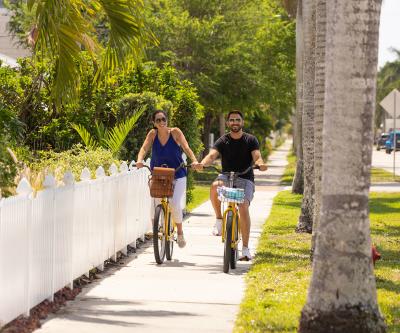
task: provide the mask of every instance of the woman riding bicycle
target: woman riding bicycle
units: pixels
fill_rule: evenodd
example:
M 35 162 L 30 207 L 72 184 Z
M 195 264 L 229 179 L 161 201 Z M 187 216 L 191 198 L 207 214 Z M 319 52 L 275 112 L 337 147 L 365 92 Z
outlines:
M 149 131 L 143 144 L 138 154 L 136 166 L 139 168 L 143 167 L 143 161 L 147 153 L 151 149 L 152 153 L 151 158 L 150 168 L 165 166 L 169 168 L 177 168 L 183 163 L 182 154 L 182 149 L 190 159 L 193 165 L 197 165 L 198 162 L 193 152 L 190 148 L 184 135 L 179 128 L 171 128 L 167 126 L 167 114 L 162 110 L 156 110 L 151 117 L 154 125 L 153 129 Z M 172 199 L 170 202 L 172 218 L 176 224 L 178 236 L 177 239 L 178 246 L 181 248 L 185 247 L 186 243 L 183 233 L 182 222 L 183 218 L 182 213 L 182 200 L 186 190 L 186 179 L 187 173 L 185 168 L 181 168 L 175 175 L 176 182 Z M 155 208 L 162 200 L 156 199 L 154 206 Z
M 223 172 L 231 172 L 229 171 L 241 172 L 247 169 L 254 163 L 262 171 L 267 170 L 267 166 L 262 159 L 258 141 L 253 135 L 243 132 L 244 120 L 242 112 L 235 110 L 230 112 L 227 117 L 227 122 L 230 132 L 219 138 L 215 143 L 209 154 L 198 165 L 194 166 L 196 170 L 201 170 L 203 166 L 209 166 L 219 155 L 221 158 Z M 241 221 L 242 245 L 242 255 L 240 260 L 251 260 L 252 258 L 248 246 L 250 231 L 250 223 L 249 206 L 253 197 L 254 189 L 254 177 L 253 170 L 251 169 L 245 174 L 240 176 L 236 181 L 235 185 L 239 188 L 243 188 L 245 193 L 245 201 L 239 207 L 239 213 Z M 216 220 L 213 235 L 221 235 L 222 225 L 221 203 L 218 199 L 217 188 L 227 181 L 227 175 L 219 175 L 217 179 L 212 185 L 210 192 L 210 197 L 216 216 Z

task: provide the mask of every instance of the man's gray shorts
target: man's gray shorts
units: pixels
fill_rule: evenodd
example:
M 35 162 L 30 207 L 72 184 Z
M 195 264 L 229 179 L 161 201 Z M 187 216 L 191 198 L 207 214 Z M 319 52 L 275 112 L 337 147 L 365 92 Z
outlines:
M 250 181 L 251 180 L 241 178 L 239 177 L 234 181 L 234 185 L 236 188 L 240 188 L 244 189 L 245 195 L 245 200 L 246 200 L 250 203 L 252 200 L 254 196 L 255 186 L 254 182 Z M 216 180 L 221 180 L 224 182 L 224 186 L 229 186 L 229 182 L 228 177 L 227 175 L 219 174 Z

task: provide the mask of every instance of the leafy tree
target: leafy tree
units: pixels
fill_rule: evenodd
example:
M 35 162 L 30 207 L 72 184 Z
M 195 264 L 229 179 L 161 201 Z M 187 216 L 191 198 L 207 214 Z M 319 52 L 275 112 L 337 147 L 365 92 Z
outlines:
M 385 97 L 394 89 L 400 89 L 400 50 L 396 50 L 392 50 L 397 54 L 397 59 L 391 62 L 387 62 L 380 70 L 378 74 L 377 87 L 377 104 L 375 116 L 375 127 L 379 128 L 381 123 L 383 123 L 385 116 L 385 112 L 383 108 L 379 104 L 381 100 Z
M 260 105 L 269 105 L 264 110 L 272 115 L 270 123 L 266 123 L 268 129 L 273 127 L 279 118 L 287 119 L 294 101 L 294 24 L 285 13 L 279 1 L 270 0 L 244 1 L 210 1 L 204 2 L 196 0 L 178 1 L 152 0 L 148 22 L 160 42 L 159 48 L 150 48 L 148 53 L 150 58 L 160 63 L 168 61 L 196 86 L 201 102 L 205 107 L 204 132 L 203 142 L 207 146 L 208 131 L 215 116 L 234 108 L 239 108 L 248 113 L 259 113 Z

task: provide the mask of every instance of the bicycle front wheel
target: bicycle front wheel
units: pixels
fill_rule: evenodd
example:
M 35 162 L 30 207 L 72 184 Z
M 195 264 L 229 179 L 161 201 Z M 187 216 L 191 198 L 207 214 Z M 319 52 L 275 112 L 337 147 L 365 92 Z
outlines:
M 223 272 L 228 274 L 229 270 L 231 261 L 232 253 L 232 246 L 231 248 L 232 240 L 232 232 L 233 216 L 233 212 L 229 211 L 226 215 L 225 234 L 224 253 L 223 268 Z
M 231 269 L 235 269 L 236 268 L 239 255 L 238 250 L 239 230 L 239 224 L 238 222 L 239 216 L 240 215 L 236 214 L 234 219 L 233 228 L 234 232 L 233 233 L 233 243 L 235 244 L 234 247 L 231 247 L 231 260 L 230 265 Z
M 167 231 L 168 229 L 168 238 L 166 238 L 166 258 L 167 260 L 171 260 L 172 258 L 174 242 L 173 236 L 174 228 L 173 222 L 171 217 L 171 213 L 169 213 L 168 216 L 167 227 L 168 225 Z
M 153 227 L 153 244 L 155 260 L 158 264 L 162 264 L 164 260 L 165 256 L 166 235 L 165 228 L 165 213 L 163 208 L 161 204 L 156 207 L 155 211 Z

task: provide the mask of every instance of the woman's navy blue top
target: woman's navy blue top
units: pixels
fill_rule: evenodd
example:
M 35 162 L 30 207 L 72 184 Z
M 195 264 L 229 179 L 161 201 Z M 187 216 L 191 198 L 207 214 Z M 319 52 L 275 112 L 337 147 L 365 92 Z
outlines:
M 181 147 L 177 144 L 173 138 L 170 132 L 169 137 L 165 145 L 161 144 L 158 138 L 158 134 L 157 132 L 152 146 L 152 155 L 150 164 L 150 168 L 165 166 L 165 165 L 170 168 L 177 168 L 183 163 Z M 175 175 L 175 179 L 186 177 L 186 168 L 181 168 Z

